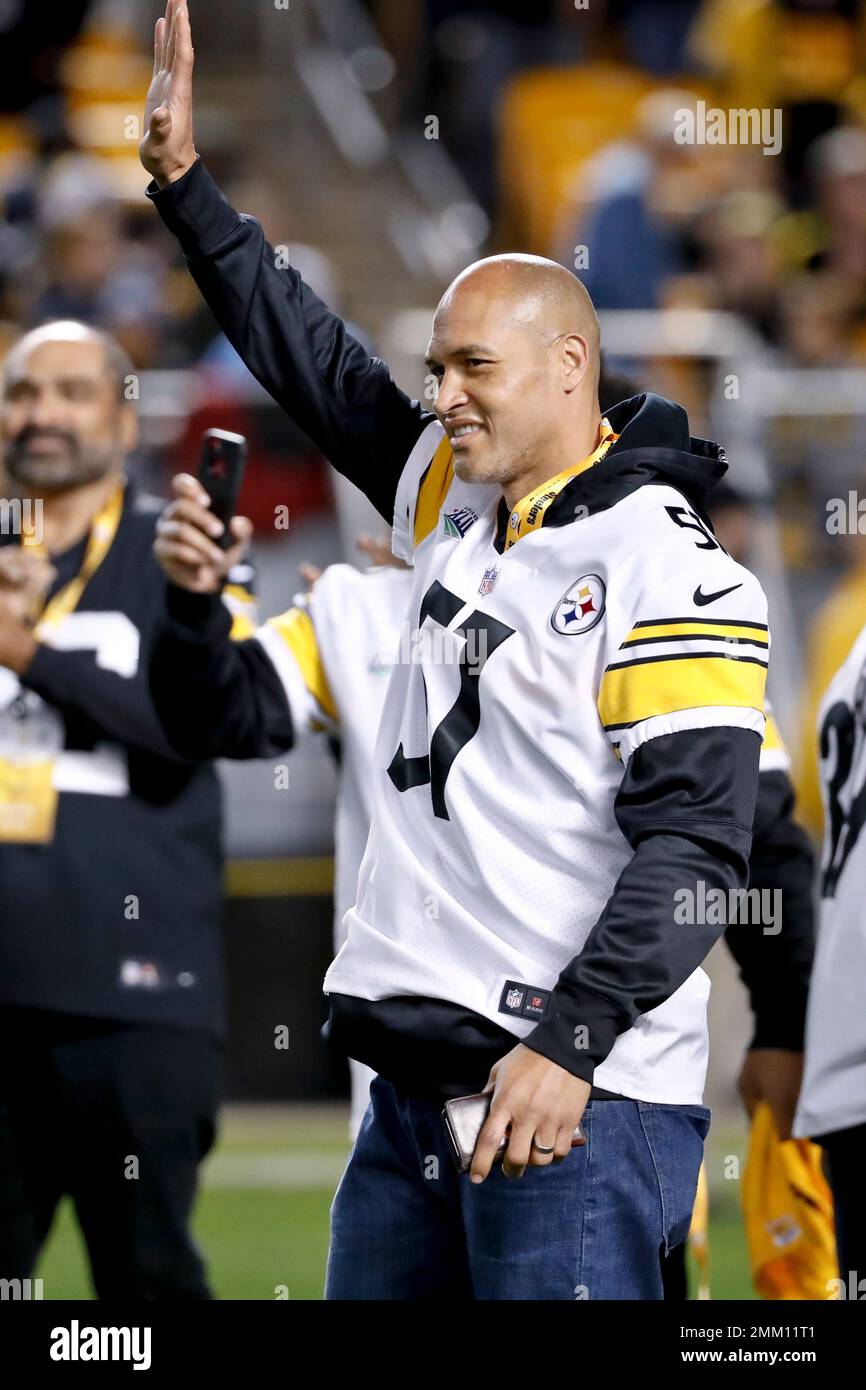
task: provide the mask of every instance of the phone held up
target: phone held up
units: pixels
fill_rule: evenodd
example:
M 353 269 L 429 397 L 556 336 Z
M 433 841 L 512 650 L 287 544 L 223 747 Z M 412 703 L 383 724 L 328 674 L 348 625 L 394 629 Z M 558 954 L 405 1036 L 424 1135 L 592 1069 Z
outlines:
M 203 485 L 211 500 L 211 510 L 214 516 L 223 523 L 224 531 L 215 543 L 224 550 L 230 548 L 233 542 L 229 529 L 229 523 L 235 514 L 243 476 L 246 458 L 246 440 L 244 436 L 217 429 L 210 429 L 204 433 L 197 480 Z

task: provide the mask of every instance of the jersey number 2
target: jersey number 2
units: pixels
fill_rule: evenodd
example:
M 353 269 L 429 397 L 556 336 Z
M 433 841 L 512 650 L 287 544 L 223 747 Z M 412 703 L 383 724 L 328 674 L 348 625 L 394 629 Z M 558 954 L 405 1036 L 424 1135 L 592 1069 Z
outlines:
M 822 760 L 827 760 L 834 753 L 835 766 L 827 781 L 828 831 L 829 846 L 826 852 L 822 891 L 824 897 L 831 898 L 835 896 L 838 883 L 848 857 L 857 842 L 866 822 L 866 786 L 849 792 L 850 799 L 847 811 L 841 803 L 841 791 L 848 784 L 858 746 L 858 729 L 855 714 L 844 701 L 838 701 L 828 710 L 820 734 L 820 752 Z
M 444 798 L 445 784 L 455 758 L 477 732 L 480 721 L 479 677 L 487 659 L 516 630 L 487 614 L 474 611 L 452 631 L 467 638 L 460 660 L 460 688 L 456 701 L 433 732 L 428 753 L 407 757 L 401 742 L 388 769 L 389 776 L 398 791 L 404 792 L 414 787 L 430 784 L 434 815 L 450 820 Z M 466 602 L 435 581 L 424 596 L 419 614 L 419 632 L 428 616 L 446 629 Z M 473 660 L 469 662 L 466 654 L 471 651 Z M 470 632 L 473 636 L 473 645 L 469 641 Z

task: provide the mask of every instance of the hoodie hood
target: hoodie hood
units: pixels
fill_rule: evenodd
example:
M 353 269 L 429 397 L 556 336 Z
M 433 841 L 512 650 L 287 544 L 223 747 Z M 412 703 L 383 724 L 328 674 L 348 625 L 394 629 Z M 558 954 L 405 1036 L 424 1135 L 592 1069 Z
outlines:
M 692 501 L 699 503 L 720 480 L 729 467 L 722 445 L 690 436 L 688 416 L 681 406 L 653 393 L 644 393 L 623 401 L 605 413 L 612 427 L 620 436 L 605 460 L 619 469 L 637 467 L 656 481 L 665 481 L 678 488 Z
M 729 467 L 722 446 L 690 436 L 687 413 L 679 405 L 653 393 L 643 393 L 622 401 L 604 414 L 619 438 L 603 459 L 566 483 L 545 511 L 543 526 L 559 526 L 574 523 L 577 507 L 589 516 L 608 509 L 644 485 L 665 484 L 675 488 L 705 519 L 704 500 Z M 497 549 L 501 547 L 509 513 L 504 500 L 500 503 Z

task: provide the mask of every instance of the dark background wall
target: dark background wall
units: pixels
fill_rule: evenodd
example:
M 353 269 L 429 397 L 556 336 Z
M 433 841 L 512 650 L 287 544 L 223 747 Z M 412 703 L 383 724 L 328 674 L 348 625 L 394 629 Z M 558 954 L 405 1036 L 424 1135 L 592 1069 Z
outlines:
M 328 895 L 302 897 L 237 898 L 228 900 L 224 930 L 229 1030 L 228 1039 L 227 1094 L 232 1100 L 304 1100 L 347 1095 L 347 1066 L 343 1059 L 332 1054 L 319 1035 L 327 1014 L 327 1002 L 322 993 L 322 979 L 333 956 L 332 941 L 333 901 Z M 283 1024 L 289 1031 L 289 1049 L 275 1047 L 275 1030 Z

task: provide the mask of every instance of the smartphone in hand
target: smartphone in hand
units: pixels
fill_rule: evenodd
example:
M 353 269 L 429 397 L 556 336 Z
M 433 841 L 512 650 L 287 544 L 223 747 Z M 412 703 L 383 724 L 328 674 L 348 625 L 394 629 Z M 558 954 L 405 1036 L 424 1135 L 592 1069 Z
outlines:
M 198 478 L 210 497 L 212 513 L 223 523 L 225 529 L 216 542 L 221 549 L 227 549 L 234 543 L 229 530 L 229 523 L 235 514 L 243 476 L 246 458 L 246 440 L 244 436 L 218 429 L 209 429 L 203 436 Z
M 446 1102 L 443 1111 L 443 1118 L 450 1142 L 451 1151 L 459 1174 L 469 1172 L 476 1144 L 481 1130 L 487 1118 L 492 1100 L 492 1092 L 460 1097 Z M 496 1152 L 493 1163 L 501 1163 L 506 1151 L 510 1129 L 510 1125 Z M 585 1144 L 586 1140 L 582 1127 L 579 1122 L 572 1136 L 572 1148 Z

